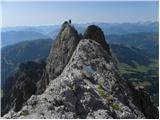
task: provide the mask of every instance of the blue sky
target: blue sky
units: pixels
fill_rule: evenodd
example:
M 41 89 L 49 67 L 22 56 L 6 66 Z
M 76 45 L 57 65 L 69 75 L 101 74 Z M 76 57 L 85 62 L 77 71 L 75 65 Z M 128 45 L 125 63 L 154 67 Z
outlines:
M 64 21 L 70 19 L 75 23 L 79 23 L 98 22 L 108 22 L 113 23 L 118 22 L 132 22 L 153 21 L 158 21 L 158 2 L 154 1 L 142 2 L 135 1 L 131 2 L 124 1 L 126 2 L 72 2 L 51 2 L 47 1 L 49 2 L 3 2 L 2 5 L 2 26 L 20 26 L 37 25 L 41 25 L 60 24 Z

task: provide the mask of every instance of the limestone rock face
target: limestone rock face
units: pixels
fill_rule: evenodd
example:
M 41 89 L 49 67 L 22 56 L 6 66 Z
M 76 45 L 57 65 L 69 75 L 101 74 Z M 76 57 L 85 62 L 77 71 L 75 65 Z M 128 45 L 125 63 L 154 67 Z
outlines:
M 55 78 L 59 75 L 60 75 L 66 65 L 70 59 L 80 39 L 80 37 L 78 33 L 75 29 L 70 23 L 66 22 L 64 22 L 60 31 L 55 41 L 54 42 L 49 54 L 47 62 L 46 69 L 45 73 L 44 73 L 42 78 L 38 84 L 37 83 L 38 89 L 37 93 L 42 93 L 46 88 L 50 81 L 51 80 Z
M 31 97 L 19 112 L 15 112 L 11 110 L 9 113 L 4 116 L 4 118 L 34 118 L 63 119 L 83 118 L 92 119 L 96 118 L 103 119 L 115 118 L 119 119 L 152 118 L 157 118 L 158 112 L 157 108 L 154 107 L 146 93 L 137 90 L 120 77 L 119 72 L 117 67 L 117 63 L 113 57 L 109 47 L 105 40 L 104 35 L 101 29 L 96 26 L 89 27 L 86 32 L 83 39 L 79 40 L 78 34 L 73 27 L 69 23 L 64 23 L 62 29 L 57 38 L 56 42 L 51 50 L 48 60 L 46 68 L 46 73 L 42 83 L 45 83 L 46 90 L 40 95 L 32 95 Z M 67 50 L 73 52 L 64 52 Z M 150 107 L 145 106 L 148 104 Z M 76 41 L 78 43 L 72 43 Z M 153 114 L 149 114 L 150 111 Z M 152 117 L 155 115 L 157 117 Z
M 145 89 L 140 87 L 138 88 L 139 87 L 133 88 L 132 86 L 129 82 L 128 84 L 131 92 L 130 93 L 134 100 L 134 104 L 143 112 L 146 117 L 146 118 L 151 119 L 155 119 L 159 118 L 159 112 L 158 110 L 151 101 L 149 94 Z
M 1 103 L 2 103 L 1 108 L 1 115 L 3 115 L 9 111 L 11 109 L 17 112 L 21 109 L 23 105 L 31 96 L 31 95 L 36 94 L 36 89 L 37 91 L 36 84 L 38 80 L 40 80 L 42 74 L 45 67 L 45 62 L 42 61 L 38 62 L 28 61 L 30 62 L 22 63 L 20 64 L 19 68 L 14 75 L 8 78 L 7 82 L 4 86 L 4 92 L 5 96 L 2 98 Z

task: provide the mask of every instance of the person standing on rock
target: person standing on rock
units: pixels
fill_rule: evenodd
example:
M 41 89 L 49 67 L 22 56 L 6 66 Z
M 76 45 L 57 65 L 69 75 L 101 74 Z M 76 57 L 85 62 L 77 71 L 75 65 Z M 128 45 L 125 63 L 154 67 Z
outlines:
M 71 23 L 71 19 L 69 19 L 69 25 L 74 28 L 74 27 Z

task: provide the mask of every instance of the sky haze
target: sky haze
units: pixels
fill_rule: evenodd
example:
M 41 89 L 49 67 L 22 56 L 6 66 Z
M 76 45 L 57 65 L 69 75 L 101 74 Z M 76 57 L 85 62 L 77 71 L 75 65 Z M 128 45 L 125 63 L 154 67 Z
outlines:
M 73 22 L 78 23 L 99 22 L 107 22 L 111 23 L 120 22 L 133 22 L 154 21 L 158 21 L 158 1 L 146 1 L 140 2 L 136 1 L 130 2 L 125 1 L 125 2 L 93 2 L 50 2 L 52 1 L 48 2 L 43 1 L 45 2 L 2 2 L 2 25 L 3 27 L 10 26 L 22 26 L 43 25 L 49 25 L 60 24 L 64 21 L 70 19 L 72 19 Z

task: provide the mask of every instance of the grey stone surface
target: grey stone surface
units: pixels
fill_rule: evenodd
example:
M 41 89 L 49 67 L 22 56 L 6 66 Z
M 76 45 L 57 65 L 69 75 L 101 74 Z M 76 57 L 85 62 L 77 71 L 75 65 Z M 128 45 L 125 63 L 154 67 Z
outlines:
M 37 62 L 29 61 L 30 62 L 22 63 L 21 63 L 18 70 L 10 77 L 7 80 L 7 82 L 9 83 L 4 86 L 6 87 L 5 95 L 1 100 L 1 105 L 2 103 L 1 110 L 1 114 L 2 116 L 7 113 L 10 109 L 12 109 L 17 112 L 22 108 L 23 104 L 34 94 L 36 94 L 37 87 L 36 86 L 37 81 L 39 81 L 43 72 L 43 71 L 45 67 L 45 62 L 41 61 Z M 11 84 L 9 89 L 8 86 L 9 86 L 8 84 Z
M 55 41 L 54 41 L 47 60 L 47 63 L 45 72 L 42 77 L 40 81 L 37 85 L 38 89 L 37 93 L 39 94 L 43 92 L 46 88 L 50 81 L 51 80 L 55 78 L 59 75 L 60 75 L 66 65 L 70 59 L 81 37 L 80 36 L 74 27 L 75 26 L 73 26 L 67 22 L 64 22 L 58 35 Z

